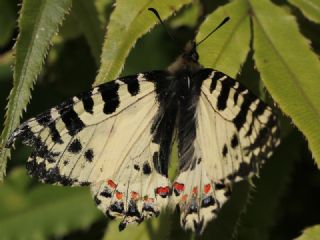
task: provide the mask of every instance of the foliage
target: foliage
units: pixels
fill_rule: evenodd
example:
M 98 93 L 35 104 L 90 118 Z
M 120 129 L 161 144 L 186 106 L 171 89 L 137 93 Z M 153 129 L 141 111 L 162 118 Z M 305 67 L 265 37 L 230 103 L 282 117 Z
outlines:
M 38 2 L 28 0 L 23 3 L 19 19 L 19 27 L 20 33 L 15 48 L 15 54 L 16 52 L 13 82 L 13 87 L 10 93 L 5 120 L 5 126 L 1 136 L 0 147 L 0 181 L 5 173 L 6 161 L 10 154 L 10 150 L 5 148 L 5 141 L 9 135 L 19 124 L 20 118 L 28 103 L 31 95 L 31 91 L 34 82 L 41 70 L 42 64 L 47 53 L 51 38 L 57 31 L 58 26 L 62 21 L 64 16 L 70 7 L 71 5 L 71 0 L 65 0 L 57 2 L 49 1 L 41 1 L 39 5 Z
M 84 188 L 70 189 L 47 185 L 40 185 L 33 187 L 30 179 L 22 168 L 16 167 L 11 173 L 7 180 L 6 184 L 1 187 L 0 196 L 1 209 L 0 228 L 2 239 L 47 239 L 48 236 L 62 236 L 70 231 L 80 228 L 87 228 L 93 221 L 97 220 L 100 215 L 96 210 L 88 190 Z
M 19 125 L 21 117 L 32 95 L 33 98 L 26 114 L 31 116 L 48 108 L 64 99 L 97 84 L 111 80 L 120 75 L 164 68 L 171 63 L 199 26 L 195 39 L 199 43 L 225 16 L 230 16 L 231 20 L 199 46 L 200 62 L 205 66 L 220 70 L 242 82 L 258 95 L 276 106 L 281 120 L 282 144 L 263 169 L 259 178 L 254 178 L 251 183 L 241 183 L 234 186 L 233 197 L 223 208 L 217 219 L 210 224 L 201 239 L 215 238 L 220 239 L 280 239 L 298 237 L 305 227 L 319 224 L 319 191 L 315 194 L 314 189 L 319 189 L 320 175 L 312 161 L 320 165 L 320 93 L 318 81 L 320 73 L 318 33 L 320 28 L 320 6 L 317 0 L 273 0 L 236 0 L 229 2 L 222 0 L 217 1 L 203 0 L 196 2 L 189 0 L 137 1 L 113 0 L 101 0 L 89 1 L 83 0 L 39 1 L 25 0 L 20 7 L 18 1 L 2 0 L 0 4 L 0 72 L 1 83 L 0 100 L 0 114 L 5 119 L 0 144 L 0 180 L 4 177 L 10 150 L 4 148 L 6 140 L 13 129 Z M 65 239 L 124 239 L 129 237 L 133 239 L 198 239 L 193 234 L 184 232 L 179 228 L 179 215 L 166 212 L 156 219 L 131 227 L 123 233 L 118 233 L 117 222 L 106 221 L 94 206 L 87 188 L 66 188 L 47 186 L 32 182 L 21 167 L 30 153 L 19 144 L 8 166 L 8 176 L 0 186 L 0 230 L 2 239 L 44 239 L 57 237 Z M 156 8 L 163 19 L 169 19 L 166 23 L 169 30 L 179 43 L 175 46 L 162 26 L 155 26 L 158 21 L 148 10 L 149 6 Z M 306 230 L 299 239 L 311 239 L 320 231 L 318 226 Z M 35 91 L 31 91 L 36 80 L 38 81 Z M 299 134 L 292 121 L 304 135 Z M 12 77 L 10 64 L 14 65 Z M 4 100 L 9 93 L 8 103 Z M 286 227 L 289 221 L 291 227 Z
M 303 234 L 296 239 L 297 240 L 315 240 L 319 238 L 320 234 L 320 225 L 316 225 L 316 226 L 311 227 L 304 230 Z
M 155 2 L 151 2 L 147 0 L 132 1 L 118 0 L 116 3 L 116 7 L 110 17 L 110 23 L 107 28 L 107 33 L 103 47 L 101 58 L 101 65 L 96 79 L 94 85 L 100 84 L 108 80 L 116 78 L 120 73 L 123 67 L 125 58 L 128 56 L 130 50 L 134 45 L 138 38 L 139 38 L 156 24 L 157 20 L 147 9 L 151 7 L 156 8 L 164 19 L 173 14 L 172 9 L 178 9 L 191 1 L 189 0 L 167 0 Z

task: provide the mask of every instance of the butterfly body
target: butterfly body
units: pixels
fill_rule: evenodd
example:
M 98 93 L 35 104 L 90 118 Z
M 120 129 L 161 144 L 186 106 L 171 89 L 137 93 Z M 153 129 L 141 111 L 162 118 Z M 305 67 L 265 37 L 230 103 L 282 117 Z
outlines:
M 108 216 L 122 219 L 119 228 L 123 229 L 130 223 L 139 223 L 148 218 L 159 215 L 162 208 L 170 204 L 179 206 L 181 214 L 181 225 L 185 228 L 201 233 L 209 221 L 214 218 L 230 194 L 230 184 L 246 178 L 258 172 L 260 165 L 271 155 L 273 150 L 279 143 L 277 121 L 270 108 L 237 82 L 221 72 L 202 67 L 199 63 L 196 44 L 188 44 L 186 51 L 165 71 L 153 71 L 120 78 L 96 87 L 89 91 L 74 97 L 42 114 L 23 123 L 11 136 L 8 142 L 8 147 L 20 136 L 25 144 L 33 146 L 34 150 L 27 162 L 28 172 L 43 182 L 74 186 L 89 185 L 97 206 Z M 168 168 L 175 130 L 176 128 L 178 143 L 179 172 L 172 184 L 168 178 Z

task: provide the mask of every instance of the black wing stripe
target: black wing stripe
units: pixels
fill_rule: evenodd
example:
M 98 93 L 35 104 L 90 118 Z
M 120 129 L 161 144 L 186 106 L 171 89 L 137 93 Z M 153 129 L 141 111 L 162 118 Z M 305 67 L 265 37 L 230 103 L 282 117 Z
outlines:
M 257 117 L 263 114 L 266 108 L 266 104 L 261 101 L 260 100 L 253 114 L 255 115 L 253 116 L 257 116 Z
M 221 72 L 217 71 L 215 71 L 212 78 L 210 86 L 210 93 L 211 93 L 215 90 L 217 83 L 217 81 L 225 76 L 227 76 Z
M 248 93 L 243 96 L 243 102 L 241 106 L 241 109 L 237 115 L 233 120 L 233 122 L 236 127 L 238 131 L 243 127 L 246 120 L 247 114 L 249 110 L 251 105 L 256 99 L 256 97 L 255 97 L 249 93 Z
M 123 82 L 127 84 L 127 88 L 129 93 L 130 93 L 132 97 L 133 96 L 137 95 L 140 91 L 140 85 L 138 80 L 138 76 L 139 75 L 128 78 L 121 79 Z
M 218 71 L 215 71 L 213 76 L 212 79 L 213 80 L 217 81 L 224 77 L 225 76 L 227 76 L 223 73 Z
M 215 89 L 217 84 L 217 80 L 212 79 L 211 81 L 210 88 L 210 93 L 212 93 Z
M 65 125 L 71 137 L 75 135 L 82 130 L 85 126 L 85 125 L 73 108 L 73 104 L 72 100 L 68 100 L 61 108 L 58 108 L 58 111 L 61 117 L 61 118 Z M 68 106 L 69 107 L 64 107 L 64 105 Z
M 100 85 L 98 89 L 101 94 L 102 98 L 104 102 L 104 108 L 103 110 L 105 114 L 110 114 L 116 111 L 120 104 L 119 95 L 118 96 L 119 85 L 117 82 L 113 82 L 111 83 L 103 85 Z
M 234 103 L 234 105 L 237 105 L 239 94 L 236 90 L 233 97 Z
M 36 121 L 41 125 L 49 128 L 49 130 L 52 141 L 56 143 L 63 144 L 63 142 L 61 138 L 60 134 L 57 129 L 56 126 L 55 122 L 52 117 L 50 111 L 47 111 L 40 116 L 36 117 Z
M 87 92 L 79 96 L 79 99 L 81 99 L 83 106 L 84 110 L 89 113 L 92 114 L 93 114 L 94 101 L 93 100 L 92 95 L 92 91 L 88 91 L 90 92 Z
M 226 109 L 227 105 L 227 101 L 230 93 L 230 89 L 235 85 L 235 81 L 228 77 L 222 81 L 221 82 L 221 91 L 218 97 L 217 102 L 217 108 L 218 110 L 222 110 Z

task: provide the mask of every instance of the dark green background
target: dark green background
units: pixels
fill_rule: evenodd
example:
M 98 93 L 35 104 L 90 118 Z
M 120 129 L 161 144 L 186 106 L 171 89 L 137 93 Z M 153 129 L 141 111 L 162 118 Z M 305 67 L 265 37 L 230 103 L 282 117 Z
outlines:
M 291 239 L 298 236 L 305 227 L 320 224 L 320 189 L 320 174 L 312 159 L 307 143 L 301 133 L 278 111 L 281 122 L 281 128 L 286 132 L 281 145 L 277 150 L 273 158 L 268 161 L 261 173 L 261 177 L 252 179 L 256 187 L 251 191 L 251 196 L 246 210 L 242 215 L 235 239 Z M 59 103 L 68 97 L 90 88 L 95 78 L 98 68 L 83 35 L 75 32 L 68 36 L 68 29 L 62 29 L 62 35 L 63 41 L 53 46 L 51 50 L 56 57 L 47 59 L 43 72 L 39 77 L 33 93 L 33 97 L 22 119 L 26 119 L 39 113 Z M 183 47 L 186 41 L 193 37 L 194 31 L 191 26 L 181 26 L 170 30 L 177 39 L 178 44 L 173 43 L 162 27 L 158 26 L 149 33 L 140 39 L 127 60 L 122 75 L 134 74 L 140 72 L 157 69 L 163 69 L 173 61 L 180 51 L 179 46 Z M 235 186 L 232 199 L 223 209 L 218 219 L 213 223 L 209 224 L 202 239 L 229 239 L 235 228 L 235 223 L 238 219 L 239 212 L 243 210 L 249 189 L 249 184 L 241 183 Z M 72 230 L 58 239 L 101 239 L 109 222 L 101 215 L 97 221 L 91 223 L 89 228 Z M 0 61 L 0 111 L 1 121 L 3 121 L 7 97 L 12 86 L 12 75 L 10 64 Z M 320 27 L 304 18 L 297 8 L 293 10 L 304 35 L 311 39 L 313 48 L 319 55 L 319 38 Z M 255 71 L 251 52 L 238 79 L 258 95 L 258 88 L 259 74 Z M 31 150 L 18 144 L 17 150 L 13 152 L 12 159 L 8 163 L 7 176 L 15 169 L 24 165 Z M 172 216 L 174 225 L 170 227 L 169 239 L 186 239 L 191 237 L 191 233 L 186 233 L 181 230 L 177 213 Z M 0 59 L 11 49 L 17 36 L 18 29 L 12 28 L 8 38 L 0 47 Z M 206 11 L 211 12 L 218 6 L 227 2 L 221 0 L 211 4 L 209 0 L 204 2 L 207 6 Z M 16 2 L 10 0 L 11 10 L 14 17 L 11 21 L 16 21 L 19 7 Z M 31 180 L 26 188 L 31 191 L 40 183 Z M 286 1 L 274 1 L 278 4 L 282 4 Z M 1 192 L 5 183 L 0 186 Z M 52 221 L 59 221 L 59 219 L 52 219 Z M 52 235 L 49 239 L 56 239 Z M 0 215 L 0 224 L 3 219 Z

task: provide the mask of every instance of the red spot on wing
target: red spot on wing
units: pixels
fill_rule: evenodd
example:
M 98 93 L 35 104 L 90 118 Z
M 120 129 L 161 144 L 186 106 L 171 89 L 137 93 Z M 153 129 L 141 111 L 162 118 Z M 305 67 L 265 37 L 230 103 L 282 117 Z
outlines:
M 168 196 L 170 192 L 170 190 L 169 186 L 164 186 L 166 187 L 159 187 L 155 189 L 156 194 L 159 195 L 164 198 Z
M 198 192 L 198 188 L 197 187 L 193 187 L 192 192 L 194 195 L 197 195 Z
M 149 203 L 154 203 L 154 199 L 152 198 L 148 198 L 144 200 L 146 201 L 144 202 Z
M 123 193 L 116 191 L 115 195 L 118 200 L 121 200 L 123 197 Z
M 185 188 L 184 184 L 176 182 L 173 184 L 173 189 L 175 196 L 179 196 L 184 190 Z
M 111 188 L 115 189 L 117 186 L 116 182 L 115 184 L 110 178 L 107 182 L 108 186 Z
M 211 189 L 211 184 L 208 184 L 204 185 L 204 192 L 207 194 Z
M 184 191 L 184 184 L 183 184 L 176 182 L 173 184 L 174 189 L 180 192 Z
M 184 194 L 181 198 L 181 201 L 186 202 L 187 200 L 188 194 Z
M 138 200 L 139 198 L 139 194 L 136 192 L 132 191 L 131 194 L 131 199 L 134 200 Z

